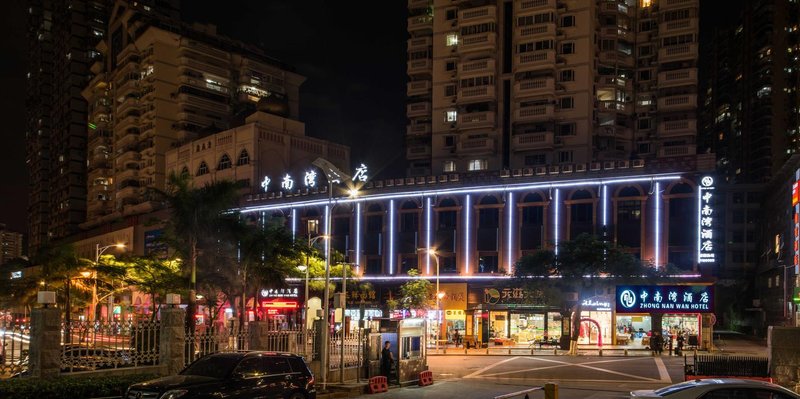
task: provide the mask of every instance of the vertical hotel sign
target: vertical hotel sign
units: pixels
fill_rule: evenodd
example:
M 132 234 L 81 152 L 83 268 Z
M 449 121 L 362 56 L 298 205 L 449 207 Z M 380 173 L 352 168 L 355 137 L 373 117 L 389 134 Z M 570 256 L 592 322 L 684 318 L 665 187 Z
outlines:
M 795 272 L 797 275 L 800 268 L 800 168 L 795 173 L 795 180 L 792 186 L 792 206 L 794 211 L 793 214 L 793 264 L 795 268 Z
M 714 263 L 716 260 L 714 248 L 714 223 L 715 219 L 713 201 L 715 187 L 713 177 L 709 176 L 703 176 L 700 182 L 698 204 L 698 263 Z

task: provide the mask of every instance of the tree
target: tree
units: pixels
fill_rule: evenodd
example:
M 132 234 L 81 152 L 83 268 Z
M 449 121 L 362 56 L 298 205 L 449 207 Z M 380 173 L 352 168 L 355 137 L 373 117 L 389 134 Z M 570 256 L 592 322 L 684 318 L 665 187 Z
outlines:
M 128 289 L 132 286 L 150 296 L 151 300 L 151 320 L 154 320 L 159 308 L 167 294 L 187 286 L 187 281 L 181 274 L 181 263 L 179 259 L 160 259 L 152 257 L 145 257 L 133 256 L 117 259 L 112 255 L 102 256 L 101 262 L 97 267 L 98 276 L 106 277 L 100 281 L 119 281 L 123 284 L 109 284 L 103 297 Z
M 391 309 L 399 307 L 406 310 L 415 309 L 429 309 L 434 305 L 430 295 L 432 288 L 432 284 L 427 278 L 421 277 L 418 269 L 410 269 L 407 274 L 411 279 L 404 283 L 400 288 L 401 297 L 397 300 L 389 300 L 394 303 L 387 303 Z
M 516 263 L 515 274 L 517 278 L 535 283 L 547 285 L 553 280 L 562 288 L 578 294 L 578 299 L 572 308 L 573 319 L 571 320 L 570 353 L 577 354 L 577 342 L 580 329 L 582 305 L 585 292 L 597 286 L 599 277 L 621 280 L 656 275 L 655 268 L 644 265 L 630 254 L 606 241 L 597 240 L 597 237 L 582 233 L 572 241 L 559 243 L 557 253 L 552 250 L 543 250 L 531 255 L 524 256 Z
M 155 194 L 162 197 L 170 209 L 171 216 L 166 222 L 165 241 L 173 248 L 183 255 L 189 278 L 189 291 L 188 304 L 186 316 L 187 327 L 193 334 L 195 324 L 194 319 L 197 308 L 197 265 L 200 254 L 200 243 L 202 239 L 212 237 L 218 228 L 220 219 L 230 215 L 226 213 L 236 205 L 239 195 L 239 184 L 226 180 L 216 181 L 199 188 L 194 187 L 191 183 L 189 176 L 172 173 L 168 178 L 167 191 L 154 190 Z

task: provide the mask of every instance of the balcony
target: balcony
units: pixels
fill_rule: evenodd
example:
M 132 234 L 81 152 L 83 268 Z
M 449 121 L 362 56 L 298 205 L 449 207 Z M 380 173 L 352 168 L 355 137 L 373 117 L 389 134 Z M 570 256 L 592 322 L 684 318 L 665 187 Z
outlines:
M 662 147 L 658 151 L 658 157 L 670 157 L 677 156 L 696 155 L 696 145 L 683 145 L 681 146 Z
M 430 116 L 431 112 L 431 102 L 420 102 L 418 103 L 413 103 L 407 104 L 407 116 L 411 118 L 412 117 L 417 117 Z
M 139 117 L 135 115 L 130 115 L 120 120 L 115 126 L 115 130 L 126 130 L 133 127 L 138 127 L 139 121 Z
M 461 154 L 474 154 L 493 153 L 495 150 L 495 140 L 490 138 L 481 138 L 479 139 L 470 139 L 459 141 L 457 144 L 457 151 Z
M 425 159 L 430 158 L 431 154 L 431 150 L 430 146 L 422 145 L 414 145 L 416 146 L 411 146 L 407 148 L 407 156 L 406 154 L 407 159 L 412 160 Z
M 472 8 L 459 11 L 458 19 L 460 23 L 469 23 L 469 24 L 481 22 L 491 22 L 496 20 L 496 6 L 484 6 L 482 7 Z
M 515 111 L 514 115 L 517 122 L 530 121 L 539 121 L 552 119 L 554 115 L 554 105 L 550 104 L 540 105 L 520 108 Z
M 430 124 L 412 124 L 407 126 L 407 135 L 428 135 L 432 133 L 432 128 Z
M 555 80 L 552 78 L 540 78 L 538 79 L 517 81 L 514 86 L 514 95 L 519 96 L 538 95 L 552 93 L 555 91 Z
M 615 27 L 605 27 L 600 29 L 600 34 L 601 38 L 612 39 L 619 39 L 627 41 L 632 42 L 634 38 L 634 34 L 630 31 L 626 29 Z
M 557 29 L 555 23 L 543 23 L 531 26 L 527 26 L 519 27 L 515 28 L 515 37 L 518 39 L 524 39 L 533 38 L 537 36 L 555 36 L 557 33 Z
M 529 133 L 514 135 L 512 138 L 513 151 L 524 151 L 546 149 L 554 149 L 554 136 L 553 132 L 541 132 L 539 133 Z
M 408 3 L 408 7 L 409 9 L 422 8 L 427 8 L 430 4 L 430 0 L 409 0 Z
M 433 17 L 426 15 L 422 15 L 418 16 L 408 17 L 408 32 L 419 32 L 432 31 L 433 25 Z
M 662 63 L 667 62 L 689 59 L 695 59 L 698 55 L 698 45 L 694 42 L 689 44 L 684 44 L 672 46 L 668 46 L 660 49 L 658 55 L 658 61 Z
M 407 85 L 407 95 L 410 96 L 422 95 L 429 94 L 431 91 L 432 85 L 430 80 L 423 80 L 419 81 L 409 81 Z
M 482 112 L 477 112 L 461 114 L 458 115 L 458 128 L 463 128 L 493 127 L 495 123 L 495 112 L 491 111 L 486 111 Z
M 676 95 L 659 98 L 657 103 L 659 111 L 675 111 L 696 109 L 697 105 L 697 94 L 685 94 L 683 95 Z
M 472 87 L 464 88 L 458 91 L 457 98 L 457 102 L 468 101 L 475 101 L 486 100 L 495 98 L 496 89 L 494 85 L 490 85 L 488 86 L 484 86 Z
M 494 60 L 490 59 L 483 59 L 485 60 L 462 62 L 458 66 L 459 77 L 463 77 L 477 75 L 494 74 L 496 69 Z
M 413 38 L 407 40 L 408 47 L 407 45 L 409 51 L 414 50 L 421 50 L 426 49 L 432 45 L 432 37 L 428 36 L 423 37 Z
M 617 65 L 630 67 L 634 67 L 634 58 L 630 55 L 614 50 L 608 50 L 599 52 L 599 63 L 607 65 Z
M 432 59 L 418 59 L 416 60 L 412 60 L 408 61 L 408 69 L 407 73 L 410 75 L 423 73 L 430 74 L 432 70 Z
M 659 35 L 663 36 L 666 34 L 674 34 L 694 32 L 698 31 L 698 18 L 688 18 L 686 19 L 659 23 Z
M 136 146 L 129 146 L 129 147 L 121 149 L 115 161 L 120 164 L 125 164 L 123 163 L 132 161 L 137 162 L 141 160 L 141 155 L 135 147 Z
M 688 69 L 683 69 L 658 73 L 658 88 L 688 85 L 697 85 L 698 81 L 696 68 L 692 68 Z
M 521 1 L 514 1 L 515 10 L 515 14 L 523 12 L 527 12 L 540 11 L 549 9 L 551 10 L 555 10 L 557 6 L 556 0 L 525 0 Z
M 515 56 L 515 71 L 526 71 L 551 68 L 549 69 L 555 68 L 556 54 L 554 50 L 545 50 L 543 51 L 532 52 L 520 54 Z
M 657 130 L 659 137 L 665 138 L 664 137 L 688 135 L 695 135 L 697 131 L 696 126 L 696 119 L 690 119 L 688 120 L 667 121 L 659 123 Z
M 496 50 L 496 33 L 492 32 L 485 32 L 487 33 L 475 34 L 462 37 L 457 50 L 462 54 L 470 52 L 489 50 Z

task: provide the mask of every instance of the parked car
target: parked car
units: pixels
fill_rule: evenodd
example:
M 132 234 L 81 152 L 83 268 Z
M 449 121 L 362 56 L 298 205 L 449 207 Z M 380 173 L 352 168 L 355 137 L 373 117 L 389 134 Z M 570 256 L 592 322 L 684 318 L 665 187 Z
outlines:
M 782 387 L 768 382 L 752 380 L 730 379 L 699 379 L 680 383 L 654 390 L 638 390 L 630 393 L 630 397 L 639 399 L 646 398 L 687 399 L 800 399 L 800 395 Z
M 269 399 L 316 399 L 316 392 L 313 375 L 302 357 L 293 354 L 270 352 L 236 352 L 234 353 L 218 353 L 205 356 L 195 361 L 177 375 L 152 380 L 130 386 L 125 396 L 126 399 L 154 398 L 165 399 L 192 398 L 218 398 L 223 397 L 233 399 L 262 398 Z

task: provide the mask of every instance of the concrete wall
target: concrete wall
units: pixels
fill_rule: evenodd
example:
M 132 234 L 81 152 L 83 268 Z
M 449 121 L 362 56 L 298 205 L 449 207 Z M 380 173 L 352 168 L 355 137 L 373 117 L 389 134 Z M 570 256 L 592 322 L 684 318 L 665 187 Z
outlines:
M 769 363 L 770 374 L 776 383 L 792 390 L 796 392 L 800 392 L 800 327 L 786 327 L 770 326 L 768 330 L 768 341 Z

